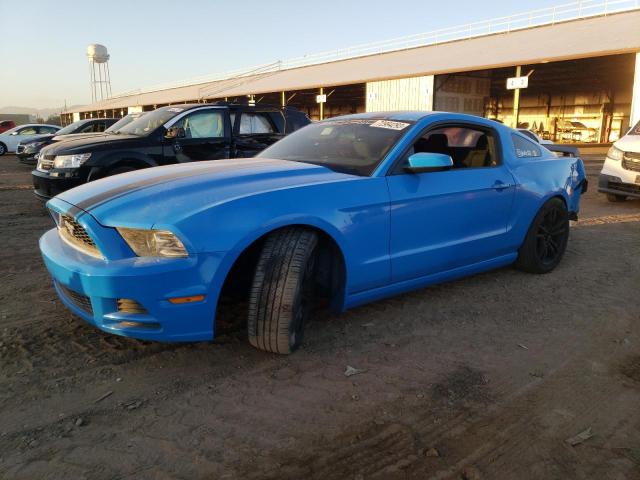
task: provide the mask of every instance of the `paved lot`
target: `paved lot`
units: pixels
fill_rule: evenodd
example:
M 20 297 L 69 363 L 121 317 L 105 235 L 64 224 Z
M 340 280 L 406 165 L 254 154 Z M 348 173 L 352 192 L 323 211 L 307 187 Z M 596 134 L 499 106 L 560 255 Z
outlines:
M 205 478 L 364 479 L 426 478 L 545 479 L 640 479 L 640 201 L 612 205 L 594 191 L 600 158 L 587 160 L 592 188 L 585 198 L 580 222 L 573 228 L 567 253 L 558 270 L 546 276 L 529 275 L 507 268 L 357 308 L 338 317 L 323 315 L 311 324 L 304 349 L 289 357 L 270 356 L 249 347 L 241 330 L 231 329 L 214 343 L 171 345 L 135 341 L 102 334 L 67 312 L 56 298 L 38 253 L 37 239 L 51 224 L 41 205 L 31 196 L 29 168 L 18 165 L 14 156 L 0 157 L 0 228 L 2 235 L 0 265 L 0 478 L 23 479 Z M 592 436 L 573 447 L 565 440 L 589 429 Z M 365 372 L 348 377 L 343 374 L 348 364 Z

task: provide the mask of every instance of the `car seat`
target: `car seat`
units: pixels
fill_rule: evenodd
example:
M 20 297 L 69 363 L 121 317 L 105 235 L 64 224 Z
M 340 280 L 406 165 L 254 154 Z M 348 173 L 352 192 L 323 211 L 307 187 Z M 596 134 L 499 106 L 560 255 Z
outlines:
M 488 166 L 490 162 L 490 153 L 488 147 L 488 140 L 487 135 L 483 134 L 478 139 L 474 148 L 470 150 L 467 156 L 465 163 L 467 167 L 481 167 Z

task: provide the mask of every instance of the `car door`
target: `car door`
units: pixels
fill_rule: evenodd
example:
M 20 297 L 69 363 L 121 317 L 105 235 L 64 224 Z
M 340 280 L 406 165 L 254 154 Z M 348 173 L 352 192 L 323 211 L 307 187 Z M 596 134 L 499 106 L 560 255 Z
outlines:
M 271 112 L 255 110 L 249 111 L 241 111 L 236 113 L 234 132 L 234 152 L 235 156 L 241 158 L 252 157 L 274 143 L 282 137 L 269 113 Z
M 179 137 L 172 139 L 166 139 L 163 150 L 166 163 L 180 163 L 194 161 L 224 159 L 230 157 L 230 131 L 226 109 L 199 109 L 189 113 L 171 126 L 184 129 L 184 137 Z
M 405 153 L 387 177 L 391 204 L 391 219 L 390 248 L 393 282 L 411 280 L 481 262 L 505 254 L 507 224 L 515 189 L 513 177 L 503 162 L 498 133 L 484 126 L 464 123 L 435 127 L 423 133 Z M 431 152 L 451 155 L 455 167 L 445 171 L 419 173 L 407 173 L 403 169 L 413 152 Z

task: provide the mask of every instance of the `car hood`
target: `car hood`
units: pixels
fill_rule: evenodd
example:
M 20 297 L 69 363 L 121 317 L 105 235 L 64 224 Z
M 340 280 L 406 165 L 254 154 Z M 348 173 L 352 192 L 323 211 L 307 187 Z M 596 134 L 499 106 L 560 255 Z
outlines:
M 25 145 L 36 143 L 45 142 L 50 140 L 56 135 L 48 134 L 44 134 L 46 135 L 41 135 L 36 138 L 30 139 L 25 141 L 21 141 L 20 144 Z
M 60 141 L 74 140 L 92 137 L 104 136 L 107 135 L 102 132 L 91 132 L 89 133 L 77 133 L 73 134 L 57 135 L 53 137 L 53 141 L 57 142 Z
M 640 135 L 634 135 L 628 134 L 612 144 L 617 148 L 623 151 L 628 152 L 640 153 Z
M 150 228 L 154 225 L 176 224 L 198 212 L 232 200 L 276 190 L 320 183 L 355 180 L 361 177 L 336 172 L 322 166 L 298 162 L 259 158 L 246 159 L 218 160 L 151 168 L 100 179 L 62 193 L 53 199 L 74 206 L 69 210 L 73 213 L 88 212 L 103 226 L 120 226 L 138 228 Z
M 127 135 L 119 134 L 117 135 L 106 135 L 84 136 L 66 139 L 65 136 L 60 136 L 60 141 L 51 145 L 47 151 L 47 154 L 59 155 L 63 155 L 96 151 L 105 148 L 112 148 L 117 145 L 125 146 L 129 143 L 134 143 L 140 141 L 141 137 L 134 135 Z

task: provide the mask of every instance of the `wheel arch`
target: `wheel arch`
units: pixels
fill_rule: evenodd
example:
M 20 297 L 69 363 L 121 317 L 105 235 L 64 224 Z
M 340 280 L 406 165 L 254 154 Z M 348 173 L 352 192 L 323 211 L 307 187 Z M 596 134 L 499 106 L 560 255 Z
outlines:
M 285 228 L 300 227 L 309 229 L 319 234 L 322 271 L 321 275 L 332 310 L 338 312 L 344 309 L 348 271 L 344 247 L 335 232 L 320 221 L 300 220 L 296 221 L 277 222 L 246 237 L 235 246 L 223 259 L 219 267 L 218 278 L 212 284 L 220 286 L 216 300 L 216 318 L 217 318 L 222 297 L 232 297 L 238 294 L 248 293 L 248 284 L 253 278 L 254 269 L 265 241 L 274 232 Z
M 157 163 L 148 158 L 146 155 L 135 152 L 117 152 L 101 160 L 99 165 L 93 166 L 89 174 L 89 181 L 107 176 L 109 175 L 109 172 L 117 168 L 131 166 L 139 169 L 157 166 Z

